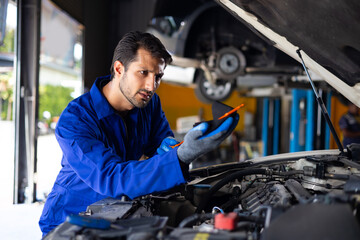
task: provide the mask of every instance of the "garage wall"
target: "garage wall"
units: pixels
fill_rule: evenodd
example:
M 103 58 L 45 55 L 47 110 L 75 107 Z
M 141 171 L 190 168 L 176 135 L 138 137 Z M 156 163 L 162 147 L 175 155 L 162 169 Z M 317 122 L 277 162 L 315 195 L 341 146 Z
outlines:
M 125 33 L 134 30 L 144 31 L 153 14 L 153 10 L 156 0 L 109 0 L 105 1 L 99 0 L 93 0 L 89 1 L 84 1 L 84 19 L 85 31 L 84 78 L 84 86 L 88 91 L 97 77 L 109 74 L 110 67 L 114 50 L 118 42 Z
M 102 76 L 108 74 L 110 66 L 109 65 L 111 62 L 109 51 L 109 23 L 110 17 L 107 13 L 109 12 L 110 6 L 110 1 L 90 0 L 92 1 L 84 1 L 84 24 L 85 28 L 84 33 L 84 53 L 83 57 L 84 65 L 84 92 L 88 91 L 97 77 Z

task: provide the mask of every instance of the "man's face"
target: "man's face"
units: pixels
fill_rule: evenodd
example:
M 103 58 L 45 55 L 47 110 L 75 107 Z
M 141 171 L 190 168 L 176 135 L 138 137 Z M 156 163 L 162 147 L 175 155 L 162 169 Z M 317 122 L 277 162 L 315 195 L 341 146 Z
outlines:
M 165 67 L 165 63 L 163 59 L 159 59 L 152 57 L 151 53 L 143 49 L 138 49 L 137 56 L 136 60 L 130 63 L 126 72 L 122 75 L 120 79 L 119 86 L 120 90 L 123 95 L 134 107 L 141 108 L 145 107 L 149 102 L 155 92 L 159 86 L 164 72 Z
M 355 115 L 358 115 L 359 114 L 359 110 L 360 110 L 356 105 L 351 103 L 348 107 L 349 107 L 349 112 Z

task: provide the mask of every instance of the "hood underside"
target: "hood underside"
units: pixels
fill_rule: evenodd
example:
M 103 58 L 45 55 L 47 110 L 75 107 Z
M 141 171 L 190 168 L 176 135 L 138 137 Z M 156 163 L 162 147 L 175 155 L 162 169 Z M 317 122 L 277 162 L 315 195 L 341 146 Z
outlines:
M 300 62 L 296 50 L 300 48 L 302 52 L 306 66 L 313 71 L 318 74 L 333 87 L 352 102 L 360 107 L 360 1 L 356 0 L 333 1 L 329 0 L 318 1 L 306 0 L 285 0 L 281 1 L 271 0 L 217 0 L 218 3 L 242 21 L 248 24 L 250 28 L 272 42 L 274 46 L 278 48 Z

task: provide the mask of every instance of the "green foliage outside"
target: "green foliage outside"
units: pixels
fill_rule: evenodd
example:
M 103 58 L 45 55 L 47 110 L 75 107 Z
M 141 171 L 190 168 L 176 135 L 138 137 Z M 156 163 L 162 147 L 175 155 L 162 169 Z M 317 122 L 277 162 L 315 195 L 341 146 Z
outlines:
M 0 47 L 0 52 L 7 53 L 14 53 L 15 47 L 15 30 L 13 29 L 6 29 L 6 32 L 3 44 Z
M 55 117 L 60 116 L 61 113 L 68 104 L 73 99 L 71 96 L 72 91 L 73 93 L 73 89 L 71 88 L 60 86 L 48 85 L 44 85 L 39 87 L 39 120 L 45 121 L 49 123 L 51 122 L 51 118 L 49 119 L 45 119 L 43 115 L 44 111 L 46 111 L 50 112 L 51 116 L 51 117 Z
M 46 120 L 43 116 L 43 112 L 46 111 L 50 112 L 51 117 L 58 117 L 67 105 L 73 99 L 71 96 L 73 89 L 68 87 L 48 85 L 44 85 L 39 87 L 39 120 L 48 122 L 49 123 L 51 122 L 51 118 Z M 13 106 L 13 87 L 9 83 L 12 74 L 11 72 L 4 74 L 0 74 L 0 120 L 12 120 Z
M 10 80 L 13 74 L 13 72 L 8 72 L 4 73 L 0 73 L 0 120 L 12 120 L 13 110 L 13 88 L 15 87 L 10 84 Z M 5 37 L 3 43 L 0 47 L 0 52 L 9 54 L 10 53 L 14 53 L 15 47 L 15 30 L 13 29 L 6 29 L 6 32 Z
M 52 117 L 58 117 L 67 105 L 72 99 L 71 94 L 74 90 L 73 88 L 69 88 L 61 86 L 44 85 L 39 87 L 39 120 L 45 121 L 50 124 Z M 13 73 L 11 72 L 0 74 L 0 120 L 12 120 L 13 102 L 13 86 L 11 85 L 9 80 L 11 79 Z M 15 29 L 6 29 L 6 33 L 3 44 L 0 47 L 0 52 L 5 53 L 14 53 L 15 45 Z M 48 111 L 51 115 L 51 119 L 45 119 L 43 115 L 43 111 Z
M 13 98 L 13 87 L 10 83 L 10 80 L 12 76 L 12 72 L 9 72 L 5 73 L 1 73 L 0 76 L 0 120 L 12 120 L 12 116 Z

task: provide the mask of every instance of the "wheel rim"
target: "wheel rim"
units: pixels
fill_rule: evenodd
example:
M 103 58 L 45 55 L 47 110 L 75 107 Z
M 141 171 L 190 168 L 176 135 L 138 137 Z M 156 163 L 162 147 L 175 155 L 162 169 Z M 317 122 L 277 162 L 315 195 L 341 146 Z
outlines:
M 216 100 L 220 100 L 227 97 L 230 93 L 232 90 L 232 83 L 227 81 L 216 81 L 216 84 L 213 84 L 206 80 L 203 80 L 203 82 L 201 84 L 202 91 L 205 95 L 211 99 Z
M 216 73 L 219 79 L 230 80 L 231 80 L 242 74 L 244 74 L 244 70 L 246 65 L 246 60 L 244 54 L 238 49 L 234 47 L 226 47 L 221 49 L 220 49 L 218 53 L 218 57 L 216 63 Z
M 240 66 L 240 61 L 236 55 L 232 53 L 224 53 L 220 58 L 219 63 L 219 67 L 222 72 L 229 75 L 235 73 L 238 69 Z

